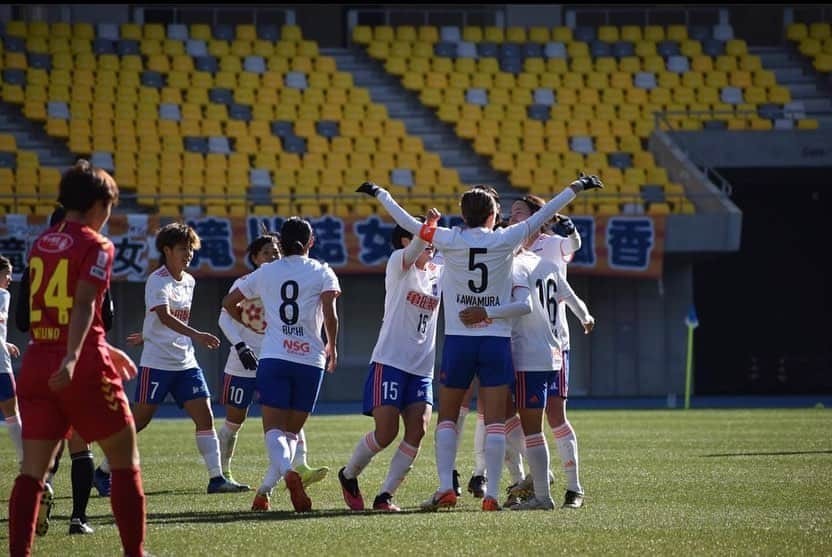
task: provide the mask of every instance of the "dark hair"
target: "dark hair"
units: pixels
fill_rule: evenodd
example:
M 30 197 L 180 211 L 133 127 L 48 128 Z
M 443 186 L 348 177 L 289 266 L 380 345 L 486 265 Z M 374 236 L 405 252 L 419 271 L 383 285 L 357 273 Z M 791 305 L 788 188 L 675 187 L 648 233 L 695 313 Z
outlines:
M 49 219 L 49 228 L 61 222 L 65 219 L 66 215 L 66 211 L 63 206 L 57 206 L 50 216 Z
M 463 218 L 467 226 L 471 228 L 475 228 L 484 226 L 486 221 L 490 215 L 496 213 L 497 209 L 497 205 L 496 190 L 493 194 L 489 191 L 494 189 L 483 186 L 475 186 L 463 194 L 460 202 L 460 206 Z
M 528 208 L 531 216 L 542 208 L 546 203 L 544 199 L 538 196 L 531 194 L 526 194 L 517 200 L 524 203 Z M 545 233 L 554 219 L 541 226 L 540 231 Z
M 115 181 L 106 171 L 93 166 L 86 159 L 79 159 L 74 166 L 65 171 L 60 180 L 58 201 L 63 208 L 68 211 L 72 210 L 84 213 L 90 209 L 98 201 L 108 201 L 114 203 L 118 201 L 119 191 Z
M 0 255 L 0 272 L 6 271 L 12 269 L 12 265 L 10 260 L 7 257 Z
M 309 222 L 299 217 L 292 217 L 283 222 L 280 234 L 280 247 L 283 254 L 287 256 L 303 254 L 312 236 L 312 228 Z
M 397 224 L 391 234 L 391 242 L 395 250 L 402 249 L 404 248 L 403 241 L 404 238 L 413 239 L 413 234 L 398 225 Z M 415 216 L 416 219 L 423 223 L 425 222 L 425 218 L 421 216 Z
M 257 266 L 254 261 L 254 258 L 265 246 L 273 243 L 278 244 L 278 256 L 280 255 L 279 242 L 280 238 L 277 234 L 269 233 L 264 233 L 250 243 L 247 249 L 247 258 L 251 265 L 256 268 Z
M 161 228 L 157 233 L 155 243 L 156 248 L 159 253 L 159 261 L 161 266 L 166 264 L 164 251 L 164 247 L 168 247 L 172 248 L 179 244 L 184 243 L 196 250 L 200 249 L 201 243 L 200 239 L 194 230 L 190 226 L 180 223 L 170 223 Z

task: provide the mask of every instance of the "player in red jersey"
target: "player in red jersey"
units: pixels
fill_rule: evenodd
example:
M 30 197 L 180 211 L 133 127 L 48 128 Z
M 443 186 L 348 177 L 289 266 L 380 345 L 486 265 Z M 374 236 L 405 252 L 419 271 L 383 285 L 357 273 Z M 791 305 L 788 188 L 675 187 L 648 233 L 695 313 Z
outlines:
M 111 504 L 126 556 L 142 556 L 145 531 L 145 499 L 142 487 L 134 423 L 121 381 L 136 373 L 136 367 L 125 354 L 107 343 L 101 312 L 102 300 L 110 280 L 114 251 L 114 245 L 99 232 L 110 216 L 112 205 L 118 198 L 118 187 L 110 175 L 82 160 L 62 175 L 58 201 L 67 211 L 66 220 L 48 229 L 37 238 L 29 253 L 30 309 L 30 342 L 24 356 L 19 378 L 18 394 L 23 425 L 22 431 L 24 454 L 21 474 L 16 478 L 9 502 L 9 551 L 13 557 L 31 554 L 35 523 L 46 473 L 60 443 L 73 428 L 88 442 L 97 441 L 110 460 L 113 471 Z

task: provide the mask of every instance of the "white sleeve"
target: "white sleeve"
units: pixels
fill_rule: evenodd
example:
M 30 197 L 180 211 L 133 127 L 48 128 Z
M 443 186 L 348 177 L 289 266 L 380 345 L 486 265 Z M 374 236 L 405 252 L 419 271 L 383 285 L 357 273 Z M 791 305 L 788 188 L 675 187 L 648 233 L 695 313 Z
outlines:
M 239 328 L 244 326 L 243 325 L 234 320 L 225 309 L 221 309 L 220 316 L 218 322 L 220 328 L 233 347 L 234 346 L 242 341 Z
M 562 245 L 562 254 L 565 258 L 575 253 L 580 250 L 581 246 L 581 237 L 576 227 L 576 229 L 574 233 L 566 237 L 566 241 Z
M 414 238 L 419 237 L 423 224 L 412 216 L 398 204 L 387 190 L 382 189 L 378 194 L 377 198 L 397 224 L 415 236 Z M 436 227 L 433 231 L 433 236 L 428 241 L 440 248 L 449 244 L 450 240 L 454 235 L 452 230 L 442 227 Z
M 408 270 L 416 261 L 428 245 L 424 240 L 417 236 L 413 236 L 408 246 L 404 248 L 401 263 L 401 270 Z
M 337 276 L 334 271 L 329 265 L 325 265 L 324 278 L 322 284 L 321 292 L 334 291 L 340 293 L 341 291 L 340 284 Z
M 487 317 L 491 319 L 520 317 L 533 311 L 533 302 L 531 292 L 527 286 L 515 286 L 512 291 L 512 302 L 504 305 L 486 308 Z
M 161 306 L 169 306 L 169 292 L 167 286 L 168 283 L 160 283 L 155 274 L 152 274 L 148 279 L 146 285 L 146 303 L 148 311 Z
M 580 321 L 583 325 L 588 322 L 591 316 L 587 306 L 583 300 L 578 297 L 567 280 L 558 275 L 559 291 L 563 293 L 559 300 L 566 303 L 566 304 L 572 312 Z
M 503 229 L 503 237 L 510 245 L 519 246 L 523 241 L 547 222 L 553 218 L 555 214 L 573 200 L 577 196 L 571 188 L 567 187 L 526 220 Z
M 258 280 L 262 275 L 264 271 L 264 267 L 260 267 L 245 277 L 245 280 L 239 282 L 237 287 L 246 299 L 250 299 L 259 297 L 258 290 Z

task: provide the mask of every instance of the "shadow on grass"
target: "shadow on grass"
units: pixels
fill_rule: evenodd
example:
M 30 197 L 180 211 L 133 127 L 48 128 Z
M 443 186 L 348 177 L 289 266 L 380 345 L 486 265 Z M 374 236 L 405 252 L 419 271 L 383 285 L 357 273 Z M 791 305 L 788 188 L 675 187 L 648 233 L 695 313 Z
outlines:
M 762 452 L 727 453 L 702 455 L 702 457 L 708 458 L 713 457 L 736 457 L 759 456 L 793 456 L 800 455 L 823 454 L 832 454 L 832 450 L 814 450 L 812 451 L 784 451 Z

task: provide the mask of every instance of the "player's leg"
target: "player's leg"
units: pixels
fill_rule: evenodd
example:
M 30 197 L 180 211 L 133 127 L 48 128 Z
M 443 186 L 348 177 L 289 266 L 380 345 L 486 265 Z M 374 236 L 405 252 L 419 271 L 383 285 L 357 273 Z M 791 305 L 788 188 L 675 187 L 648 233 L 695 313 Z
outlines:
M 516 373 L 515 381 L 511 388 L 516 394 L 509 393 L 506 399 L 506 407 L 505 414 L 507 418 L 505 424 L 506 442 L 505 465 L 510 477 L 510 485 L 506 488 L 507 498 L 503 506 L 508 507 L 513 505 L 519 501 L 519 491 L 523 489 L 524 484 L 530 482 L 530 478 L 526 481 L 523 467 L 524 439 L 524 433 L 520 418 L 517 414 L 517 408 L 514 403 L 518 392 L 523 397 L 526 389 L 525 382 L 520 373 Z
M 72 435 L 68 443 L 71 460 L 71 474 L 73 507 L 68 534 L 92 534 L 93 530 L 88 523 L 86 512 L 92 486 L 95 467 L 90 447 L 80 436 L 74 429 Z
M 556 379 L 549 388 L 546 412 L 548 422 L 553 434 L 566 478 L 567 487 L 563 506 L 567 508 L 579 508 L 583 505 L 584 491 L 579 480 L 579 464 L 577 438 L 573 428 L 566 415 L 566 406 L 568 391 L 569 365 L 568 351 L 563 354 L 563 369 L 556 374 Z
M 469 386 L 461 403 L 459 415 L 457 423 L 458 446 L 463 436 L 464 428 L 466 419 L 469 415 L 472 401 L 475 390 L 475 385 L 473 382 Z M 462 490 L 459 481 L 459 473 L 455 466 L 453 473 L 453 483 L 455 491 L 458 497 L 462 495 Z
M 305 431 L 302 427 L 298 433 L 297 445 L 292 463 L 293 467 L 301 477 L 304 486 L 308 486 L 314 483 L 322 481 L 327 475 L 329 471 L 329 467 L 325 466 L 321 467 L 310 467 L 307 462 L 308 442 L 306 436 Z
M 375 499 L 373 506 L 374 510 L 400 511 L 399 507 L 392 503 L 392 498 L 399 486 L 410 471 L 419 451 L 421 444 L 430 422 L 432 411 L 432 387 L 430 378 L 410 376 L 410 386 L 407 390 L 410 394 L 406 400 L 408 403 L 401 414 L 405 428 L 404 437 L 391 461 L 387 477 L 381 488 L 381 492 Z
M 374 362 L 370 364 L 364 390 L 364 415 L 372 415 L 374 422 L 374 430 L 366 433 L 358 442 L 347 464 L 338 473 L 344 499 L 348 507 L 353 510 L 364 510 L 364 502 L 357 479 L 376 454 L 388 446 L 398 436 L 399 418 L 404 391 L 404 372 L 392 367 Z
M 252 378 L 232 376 L 226 373 L 224 377 L 220 401 L 225 406 L 226 418 L 218 433 L 222 473 L 229 481 L 234 482 L 230 469 L 230 463 L 236 448 L 238 433 L 246 419 L 248 410 L 252 402 L 256 386 L 256 379 Z
M 142 482 L 135 427 L 130 423 L 115 434 L 98 441 L 110 464 L 112 481 L 110 502 L 126 556 L 142 556 L 146 527 L 146 519 L 145 498 Z
M 45 488 L 44 480 L 60 443 L 60 439 L 30 439 L 23 437 L 23 459 L 20 473 L 15 480 L 9 502 L 9 555 L 30 555 L 36 526 L 36 522 L 41 502 L 41 498 Z M 33 437 L 41 437 L 37 432 L 32 432 Z M 29 433 L 25 430 L 24 435 Z
M 21 432 L 22 428 L 17 402 L 14 377 L 11 373 L 0 373 L 0 409 L 5 419 L 6 427 L 9 436 L 16 451 L 18 464 L 22 463 L 23 457 L 23 449 Z
M 486 435 L 482 402 L 477 395 L 477 402 L 476 407 L 477 413 L 475 426 L 473 446 L 474 466 L 471 478 L 469 480 L 467 490 L 476 498 L 482 498 L 484 495 L 484 490 L 486 481 L 485 476 L 485 464 L 484 447 Z M 478 391 L 479 380 L 475 377 L 469 389 L 472 393 Z
M 517 387 L 515 400 L 525 437 L 525 450 L 529 465 L 533 489 L 525 492 L 518 490 L 517 495 L 527 499 L 510 507 L 515 510 L 534 510 L 541 509 L 548 510 L 554 508 L 549 486 L 549 451 L 545 436 L 542 431 L 544 410 L 546 406 L 548 385 L 555 377 L 554 373 L 535 372 L 531 373 L 518 372 L 517 377 Z
M 481 337 L 481 348 L 478 353 L 478 361 L 480 384 L 480 395 L 484 405 L 484 416 L 486 428 L 486 438 L 485 449 L 487 482 L 485 498 L 483 498 L 482 509 L 488 511 L 500 509 L 497 499 L 500 489 L 500 483 L 505 456 L 506 438 L 505 432 L 506 402 L 514 374 L 511 356 L 510 337 Z

